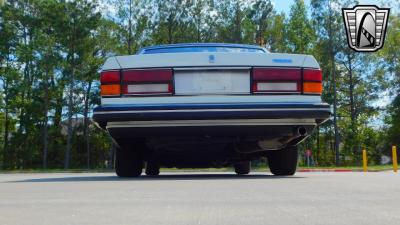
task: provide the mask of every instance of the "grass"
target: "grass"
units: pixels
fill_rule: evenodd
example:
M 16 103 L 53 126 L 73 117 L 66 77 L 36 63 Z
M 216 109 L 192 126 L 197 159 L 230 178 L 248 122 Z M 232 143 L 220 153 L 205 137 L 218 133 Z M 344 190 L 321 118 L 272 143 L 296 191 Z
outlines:
M 0 170 L 0 173 L 96 173 L 111 172 L 115 170 L 102 168 L 98 169 L 69 169 L 67 170 L 58 168 L 56 169 L 35 169 L 13 170 Z M 229 167 L 225 167 L 223 168 L 197 168 L 193 169 L 189 168 L 190 169 L 164 168 L 161 169 L 162 172 L 233 172 L 233 169 Z M 364 169 L 360 166 L 346 166 L 336 167 L 334 166 L 310 167 L 301 166 L 297 168 L 300 170 L 303 169 L 348 169 L 356 171 L 361 171 Z M 374 165 L 372 166 L 368 166 L 368 171 L 374 172 L 391 170 L 393 169 L 392 165 Z M 257 172 L 262 172 L 269 171 L 268 167 L 264 166 L 260 166 L 256 167 L 252 167 L 252 171 Z

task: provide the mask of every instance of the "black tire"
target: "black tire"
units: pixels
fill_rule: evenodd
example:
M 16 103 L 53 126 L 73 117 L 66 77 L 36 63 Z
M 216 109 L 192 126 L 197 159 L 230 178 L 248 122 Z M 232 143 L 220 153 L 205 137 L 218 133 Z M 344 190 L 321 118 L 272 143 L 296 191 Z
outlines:
M 292 146 L 288 147 L 284 148 L 286 149 L 278 150 L 268 151 L 267 156 L 270 170 L 272 174 L 279 176 L 287 176 L 294 175 L 296 171 L 297 167 L 298 159 L 298 151 L 297 146 Z
M 116 151 L 116 174 L 120 177 L 137 177 L 141 175 L 144 163 L 143 156 L 144 144 L 133 140 L 128 142 L 126 141 L 118 141 L 119 146 Z
M 241 175 L 245 175 L 250 173 L 251 166 L 251 162 L 249 161 L 242 161 L 244 162 L 239 162 L 234 164 L 234 167 L 236 174 Z
M 153 162 L 148 162 L 146 163 L 146 167 L 145 171 L 146 175 L 151 176 L 155 176 L 159 175 L 160 171 L 160 166 Z

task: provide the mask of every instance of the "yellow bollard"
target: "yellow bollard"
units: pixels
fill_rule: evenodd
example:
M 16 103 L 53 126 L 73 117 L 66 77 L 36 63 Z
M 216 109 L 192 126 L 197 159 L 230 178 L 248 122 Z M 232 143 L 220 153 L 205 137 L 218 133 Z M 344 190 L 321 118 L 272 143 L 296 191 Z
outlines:
M 397 150 L 395 145 L 393 145 L 392 148 L 392 155 L 393 171 L 396 172 L 397 172 L 398 168 L 397 154 Z
M 366 172 L 367 172 L 367 152 L 364 148 L 362 151 L 363 165 L 363 171 Z

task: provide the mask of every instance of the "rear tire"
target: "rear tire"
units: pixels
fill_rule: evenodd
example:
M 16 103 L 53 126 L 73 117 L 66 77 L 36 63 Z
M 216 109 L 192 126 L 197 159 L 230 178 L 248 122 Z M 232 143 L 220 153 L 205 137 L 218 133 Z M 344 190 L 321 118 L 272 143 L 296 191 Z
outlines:
M 125 141 L 118 141 L 119 146 L 116 151 L 116 174 L 120 177 L 137 177 L 141 175 L 144 163 L 143 156 L 144 144 L 133 140 L 129 142 Z
M 249 161 L 242 161 L 244 162 L 239 162 L 234 164 L 234 167 L 236 174 L 241 175 L 245 175 L 250 173 L 251 166 L 251 162 Z
M 270 170 L 272 174 L 279 176 L 287 176 L 294 175 L 296 171 L 297 167 L 298 159 L 298 151 L 297 146 L 290 146 L 280 150 L 276 150 L 268 151 L 267 156 Z
M 159 175 L 160 171 L 160 166 L 153 162 L 147 162 L 146 165 L 146 169 L 145 171 L 146 175 L 151 176 L 155 176 Z

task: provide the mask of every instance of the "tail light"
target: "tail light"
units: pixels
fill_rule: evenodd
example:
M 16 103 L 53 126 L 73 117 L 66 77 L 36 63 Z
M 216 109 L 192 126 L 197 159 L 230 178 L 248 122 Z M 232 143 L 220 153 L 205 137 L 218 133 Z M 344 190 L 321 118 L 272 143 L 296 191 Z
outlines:
M 112 97 L 124 95 L 137 96 L 170 95 L 174 94 L 173 75 L 172 69 L 144 69 L 118 70 L 103 71 L 101 74 L 101 97 Z M 255 67 L 252 71 L 252 83 L 251 88 L 253 94 L 300 94 L 321 95 L 322 91 L 322 74 L 320 69 L 306 68 L 267 68 Z
M 299 68 L 254 68 L 252 76 L 252 92 L 256 94 L 297 94 L 301 93 L 306 94 L 316 94 L 320 95 L 322 92 L 322 74 L 319 69 Z
M 303 69 L 303 93 L 306 94 L 316 94 L 321 95 L 322 91 L 322 73 L 320 69 L 312 69 L 307 68 Z
M 101 72 L 101 79 L 100 77 L 101 85 L 101 96 L 120 96 L 121 94 L 120 76 L 120 72 L 117 70 L 113 70 L 115 71 L 105 71 Z
M 253 79 L 252 88 L 253 93 L 301 93 L 301 68 L 254 68 L 252 78 Z
M 122 71 L 122 81 L 123 85 L 122 90 L 122 94 L 127 95 L 169 95 L 173 94 L 173 74 L 172 69 L 137 69 L 133 70 L 126 70 Z

